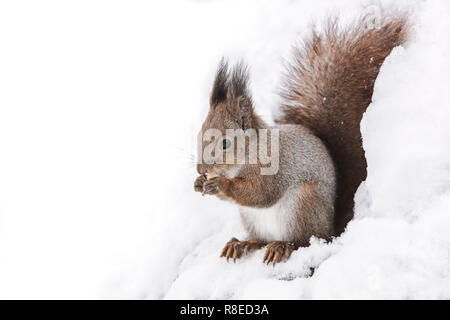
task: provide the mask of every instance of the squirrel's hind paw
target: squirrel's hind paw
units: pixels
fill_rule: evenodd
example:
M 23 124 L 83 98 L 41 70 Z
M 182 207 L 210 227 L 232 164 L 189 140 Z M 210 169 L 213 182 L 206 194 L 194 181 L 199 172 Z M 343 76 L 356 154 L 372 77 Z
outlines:
M 244 255 L 247 255 L 253 251 L 257 250 L 265 246 L 264 242 L 253 240 L 244 241 L 240 241 L 236 238 L 232 238 L 225 246 L 222 250 L 220 257 L 226 257 L 227 261 L 231 258 L 233 259 L 233 263 Z
M 285 261 L 289 258 L 293 251 L 298 248 L 292 243 L 285 241 L 274 241 L 267 244 L 263 262 L 268 264 L 273 262 L 273 265 L 282 261 Z

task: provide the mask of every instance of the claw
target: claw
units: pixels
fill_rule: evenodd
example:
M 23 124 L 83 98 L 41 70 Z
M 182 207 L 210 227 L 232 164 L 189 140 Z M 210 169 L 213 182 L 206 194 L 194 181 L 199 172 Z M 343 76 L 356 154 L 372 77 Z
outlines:
M 273 264 L 274 266 L 276 262 L 277 263 L 281 260 L 280 258 L 281 256 L 279 252 L 277 251 L 276 251 L 273 258 Z
M 267 247 L 266 251 L 264 256 L 263 263 L 269 264 L 271 263 L 274 265 L 282 261 L 286 261 L 290 256 L 291 254 L 296 248 L 294 244 L 283 241 L 275 241 L 268 244 Z
M 233 256 L 232 256 L 234 264 L 236 261 L 236 259 L 238 255 L 238 251 L 235 247 L 234 249 Z
M 226 253 L 227 263 L 229 259 L 233 250 L 233 247 L 231 246 L 229 247 L 228 248 L 228 249 Z
M 227 247 L 226 245 L 222 250 L 220 256 L 220 257 L 224 257 Z
M 285 248 L 284 255 L 286 260 L 289 259 L 290 255 L 291 255 L 293 250 L 295 249 L 291 248 L 290 247 L 288 244 Z
M 220 256 L 221 257 L 225 257 L 226 253 L 228 249 L 228 246 L 225 246 L 222 250 Z
M 249 246 L 247 243 L 244 247 L 244 255 L 247 255 L 249 252 Z
M 271 247 L 269 250 L 269 254 L 267 260 L 267 264 L 269 264 L 272 260 L 274 253 Z
M 266 263 L 267 258 L 269 254 L 269 248 L 267 248 L 264 255 L 263 262 L 264 263 Z

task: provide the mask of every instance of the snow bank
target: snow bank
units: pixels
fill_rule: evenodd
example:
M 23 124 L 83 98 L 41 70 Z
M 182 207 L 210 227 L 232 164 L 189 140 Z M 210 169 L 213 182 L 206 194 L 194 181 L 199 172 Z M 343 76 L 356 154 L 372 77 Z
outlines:
M 320 1 L 310 2 L 254 0 L 250 1 L 220 1 L 138 2 L 79 1 L 75 4 L 62 4 L 57 1 L 0 4 L 0 41 L 5 49 L 0 52 L 0 246 L 0 298 L 225 298 L 237 299 L 386 298 L 450 298 L 450 147 L 449 104 L 444 98 L 449 86 L 450 63 L 447 59 L 450 5 L 445 1 Z M 380 8 L 391 9 L 395 6 L 411 10 L 414 23 L 413 37 L 405 48 L 396 48 L 386 61 L 376 82 L 373 102 L 363 119 L 362 130 L 368 165 L 368 177 L 358 190 L 356 216 L 343 235 L 329 244 L 313 238 L 310 247 L 294 252 L 289 261 L 274 267 L 262 265 L 263 250 L 233 264 L 219 258 L 220 249 L 233 236 L 244 237 L 236 207 L 220 200 L 194 193 L 192 184 L 196 176 L 193 160 L 195 137 L 206 113 L 209 90 L 217 61 L 224 54 L 232 59 L 245 58 L 251 66 L 252 89 L 257 110 L 269 122 L 277 104 L 276 89 L 283 66 L 282 58 L 288 58 L 291 45 L 307 31 L 310 24 L 336 12 L 344 22 L 362 12 L 380 13 Z

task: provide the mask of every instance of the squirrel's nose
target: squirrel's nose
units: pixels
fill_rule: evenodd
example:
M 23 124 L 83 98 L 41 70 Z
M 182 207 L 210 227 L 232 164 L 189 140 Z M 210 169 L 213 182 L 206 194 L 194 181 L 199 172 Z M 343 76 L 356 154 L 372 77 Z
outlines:
M 207 170 L 205 166 L 201 164 L 197 164 L 197 170 L 199 174 L 203 174 L 202 175 L 207 173 Z

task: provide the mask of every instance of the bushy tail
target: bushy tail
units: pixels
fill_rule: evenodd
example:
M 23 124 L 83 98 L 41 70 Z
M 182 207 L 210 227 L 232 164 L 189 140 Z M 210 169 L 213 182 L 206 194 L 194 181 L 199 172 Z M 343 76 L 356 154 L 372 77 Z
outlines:
M 360 122 L 363 114 L 371 101 L 374 83 L 383 62 L 393 48 L 403 43 L 406 39 L 407 20 L 406 16 L 399 16 L 383 18 L 378 27 L 368 28 L 366 19 L 362 18 L 345 29 L 339 29 L 337 20 L 330 20 L 327 24 L 324 32 L 320 34 L 314 31 L 311 37 L 296 48 L 294 54 L 294 61 L 290 64 L 283 88 L 283 96 L 285 103 L 282 109 L 282 117 L 276 122 L 287 124 L 291 123 L 300 124 L 309 128 L 326 144 L 337 168 L 337 189 L 335 207 L 335 233 L 340 234 L 353 216 L 354 195 L 359 185 L 366 177 L 366 161 L 361 139 Z

